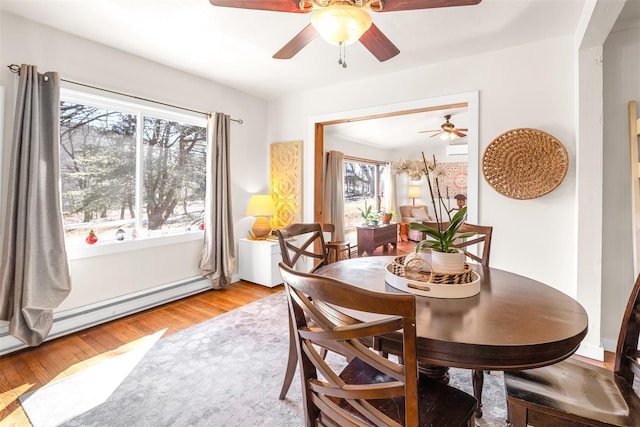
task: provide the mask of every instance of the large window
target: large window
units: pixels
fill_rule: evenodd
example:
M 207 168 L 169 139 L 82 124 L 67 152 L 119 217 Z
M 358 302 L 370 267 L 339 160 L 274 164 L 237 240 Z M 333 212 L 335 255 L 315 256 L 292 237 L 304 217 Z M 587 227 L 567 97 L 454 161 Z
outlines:
M 362 224 L 364 220 L 359 209 L 364 209 L 365 203 L 369 206 L 373 206 L 373 209 L 380 210 L 381 205 L 384 194 L 384 171 L 385 167 L 384 163 L 368 160 L 351 158 L 345 155 L 344 164 L 344 194 L 345 228 L 349 229 Z
M 99 243 L 117 240 L 127 240 L 187 231 L 198 228 L 202 221 L 204 206 L 206 175 L 206 118 L 200 115 L 195 116 L 67 90 L 63 90 L 61 105 L 61 180 L 62 206 L 67 246 L 84 244 L 91 229 L 97 235 Z

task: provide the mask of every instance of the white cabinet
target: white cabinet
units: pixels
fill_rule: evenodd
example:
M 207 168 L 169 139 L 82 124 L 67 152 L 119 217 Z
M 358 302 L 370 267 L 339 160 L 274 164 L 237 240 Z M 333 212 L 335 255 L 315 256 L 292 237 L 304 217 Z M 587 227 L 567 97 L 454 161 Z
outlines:
M 282 283 L 282 279 L 279 270 L 278 264 L 282 261 L 280 247 L 278 241 L 268 240 L 251 240 L 244 238 L 239 240 L 238 266 L 239 276 L 243 280 L 271 287 L 275 286 Z

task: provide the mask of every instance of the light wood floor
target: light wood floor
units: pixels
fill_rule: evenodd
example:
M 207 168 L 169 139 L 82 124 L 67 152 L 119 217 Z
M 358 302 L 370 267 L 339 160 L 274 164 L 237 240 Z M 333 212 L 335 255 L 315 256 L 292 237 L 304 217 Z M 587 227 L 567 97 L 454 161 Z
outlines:
M 21 395 L 34 390 L 52 381 L 72 374 L 128 350 L 136 340 L 166 328 L 165 336 L 174 333 L 251 302 L 282 290 L 282 284 L 272 289 L 247 282 L 237 282 L 222 290 L 208 291 L 174 302 L 44 343 L 37 347 L 20 351 L 0 357 L 0 426 L 31 426 L 17 399 Z M 388 255 L 405 254 L 411 251 L 413 247 L 411 243 L 399 242 L 397 250 L 386 248 L 377 248 L 373 255 Z M 605 363 L 600 365 L 612 368 L 612 354 L 607 354 Z
M 18 401 L 19 396 L 42 386 L 52 381 L 72 374 L 128 350 L 133 341 L 166 328 L 165 336 L 202 322 L 256 300 L 283 290 L 282 284 L 272 289 L 247 282 L 237 282 L 222 290 L 212 290 L 85 330 L 44 343 L 37 347 L 20 351 L 0 357 L 0 426 L 31 426 Z

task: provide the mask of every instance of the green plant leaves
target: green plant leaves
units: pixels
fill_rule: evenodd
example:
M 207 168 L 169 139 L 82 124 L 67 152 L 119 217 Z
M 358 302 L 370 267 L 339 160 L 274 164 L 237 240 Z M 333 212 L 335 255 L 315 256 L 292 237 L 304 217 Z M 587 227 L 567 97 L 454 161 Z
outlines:
M 456 240 L 474 236 L 476 233 L 472 232 L 466 233 L 458 233 L 459 229 L 465 223 L 467 207 L 463 207 L 454 215 L 446 229 L 439 230 L 417 222 L 411 222 L 408 227 L 412 230 L 416 230 L 424 233 L 433 238 L 433 240 L 426 239 L 419 242 L 416 248 L 416 253 L 423 249 L 428 248 L 440 252 L 445 252 L 454 253 L 459 251 L 451 246 Z

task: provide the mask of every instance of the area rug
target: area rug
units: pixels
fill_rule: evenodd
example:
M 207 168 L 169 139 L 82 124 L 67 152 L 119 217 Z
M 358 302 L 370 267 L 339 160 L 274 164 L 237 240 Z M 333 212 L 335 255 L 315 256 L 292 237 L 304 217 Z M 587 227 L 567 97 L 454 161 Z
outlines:
M 297 373 L 285 401 L 277 400 L 283 378 L 288 348 L 287 310 L 285 296 L 282 292 L 262 299 L 157 341 L 133 369 L 113 363 L 105 369 L 110 372 L 107 378 L 122 376 L 122 369 L 131 370 L 123 381 L 104 402 L 78 415 L 71 410 L 61 415 L 55 399 L 51 400 L 49 409 L 45 398 L 36 405 L 28 405 L 29 395 L 23 398 L 23 408 L 32 421 L 46 419 L 46 414 L 56 412 L 57 420 L 35 426 L 212 426 L 303 426 L 300 381 Z M 506 408 L 502 375 L 494 372 L 486 375 L 483 395 L 484 417 L 475 421 L 480 426 L 505 426 Z M 100 389 L 105 377 L 87 376 L 82 377 L 80 372 L 47 393 L 69 396 L 72 390 Z M 471 373 L 467 370 L 451 369 L 451 384 L 471 394 Z M 337 355 L 330 363 L 343 363 Z
M 74 374 L 52 382 L 32 392 L 20 396 L 21 405 L 28 416 L 33 427 L 54 427 L 76 416 L 80 415 L 106 401 L 121 384 L 147 353 L 165 333 L 166 329 L 137 340 L 124 346 L 129 350 L 118 349 L 114 351 L 123 353 Z

